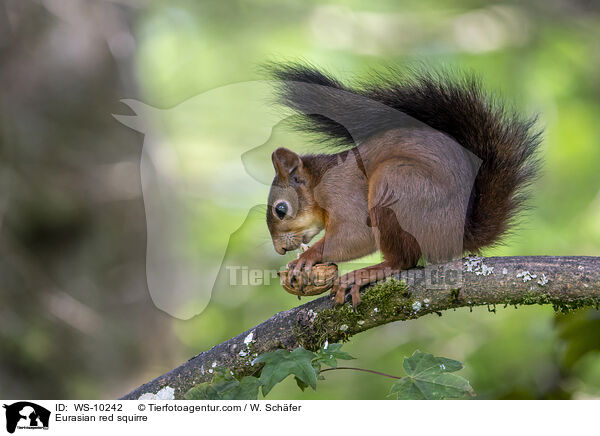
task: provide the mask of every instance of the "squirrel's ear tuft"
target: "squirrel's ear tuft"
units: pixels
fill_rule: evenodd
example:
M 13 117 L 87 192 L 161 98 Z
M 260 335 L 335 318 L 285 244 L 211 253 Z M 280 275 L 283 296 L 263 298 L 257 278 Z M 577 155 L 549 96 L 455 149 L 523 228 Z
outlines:
M 272 158 L 273 165 L 280 180 L 287 180 L 293 172 L 302 168 L 302 161 L 299 155 L 288 149 L 281 147 L 273 151 Z

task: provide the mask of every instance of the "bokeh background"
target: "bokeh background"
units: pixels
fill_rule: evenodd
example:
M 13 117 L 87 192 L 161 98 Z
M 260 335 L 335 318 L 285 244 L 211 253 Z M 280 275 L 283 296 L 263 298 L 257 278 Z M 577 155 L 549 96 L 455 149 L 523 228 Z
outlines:
M 545 131 L 541 152 L 545 161 L 543 174 L 534 186 L 533 208 L 504 246 L 486 251 L 487 255 L 600 255 L 600 3 L 590 0 L 561 0 L 493 3 L 479 0 L 359 1 L 327 1 L 5 0 L 0 6 L 0 352 L 0 397 L 5 398 L 114 398 L 298 302 L 276 285 L 221 289 L 199 315 L 186 320 L 174 318 L 155 307 L 149 295 L 145 271 L 146 226 L 139 165 L 145 136 L 117 122 L 111 114 L 130 114 L 119 99 L 134 98 L 161 109 L 173 108 L 187 99 L 217 87 L 261 78 L 257 66 L 267 60 L 303 58 L 349 79 L 385 65 L 422 63 L 472 69 L 482 76 L 491 91 L 502 95 L 523 113 L 540 113 L 539 124 Z M 600 396 L 600 314 L 596 309 L 556 315 L 551 307 L 531 307 L 461 310 L 388 325 L 358 335 L 344 347 L 357 358 L 354 365 L 400 375 L 402 358 L 417 349 L 466 362 L 463 372 L 481 398 L 587 398 Z M 239 158 L 244 138 L 235 115 L 225 113 L 212 128 L 226 129 L 240 141 L 226 153 L 206 153 L 185 168 L 207 184 L 217 174 L 231 182 L 219 191 L 223 202 L 197 204 L 215 212 L 211 228 L 190 228 L 190 256 L 210 256 L 211 248 L 247 217 L 249 209 L 226 199 L 239 193 L 239 178 L 226 163 Z M 387 379 L 363 373 L 330 372 L 317 391 L 300 392 L 291 378 L 273 389 L 269 399 L 384 399 L 391 383 Z M 229 256 L 252 255 L 252 237 L 269 242 L 258 206 L 255 221 L 229 246 Z M 284 124 L 275 130 L 271 142 L 297 149 L 307 146 L 305 138 L 289 133 Z M 193 128 L 171 130 L 189 147 L 202 135 Z M 260 206 L 268 188 L 263 183 L 247 195 Z M 284 261 L 266 257 L 264 268 L 278 268 Z M 230 104 L 244 96 L 230 95 Z

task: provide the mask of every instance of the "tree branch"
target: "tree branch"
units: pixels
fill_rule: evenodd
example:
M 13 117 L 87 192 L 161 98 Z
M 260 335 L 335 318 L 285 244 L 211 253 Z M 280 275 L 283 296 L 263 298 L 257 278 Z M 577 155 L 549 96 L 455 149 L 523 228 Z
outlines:
M 277 314 L 251 329 L 192 358 L 180 366 L 139 387 L 121 399 L 136 399 L 145 393 L 155 393 L 167 386 L 175 389 L 175 398 L 180 399 L 193 385 L 211 380 L 214 367 L 228 367 L 238 376 L 248 375 L 256 371 L 251 363 L 257 355 L 280 348 L 294 349 L 299 346 L 315 351 L 324 341 L 335 342 L 348 340 L 353 335 L 380 325 L 400 320 L 414 319 L 429 314 L 460 307 L 486 306 L 493 311 L 496 305 L 552 304 L 557 311 L 566 311 L 586 306 L 597 307 L 600 302 L 600 257 L 559 257 L 541 256 L 535 257 L 468 258 L 458 262 L 413 269 L 402 273 L 393 280 L 378 283 L 364 289 L 361 294 L 362 302 L 354 313 L 349 303 L 336 307 L 327 296 L 316 299 L 295 308 Z

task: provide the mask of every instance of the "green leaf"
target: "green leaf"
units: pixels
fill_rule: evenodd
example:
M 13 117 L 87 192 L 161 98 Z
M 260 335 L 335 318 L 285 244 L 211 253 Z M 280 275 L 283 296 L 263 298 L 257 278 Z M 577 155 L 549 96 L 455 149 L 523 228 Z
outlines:
M 263 396 L 266 396 L 274 386 L 292 374 L 298 379 L 306 385 L 316 389 L 317 374 L 311 363 L 315 356 L 315 354 L 301 347 L 290 352 L 287 350 L 281 349 L 260 355 L 255 359 L 254 363 L 264 363 L 260 378 Z
M 216 400 L 220 399 L 218 393 L 214 387 L 208 382 L 199 384 L 190 389 L 184 396 L 185 399 L 190 400 Z
M 243 377 L 239 384 L 239 389 L 236 395 L 233 399 L 244 400 L 256 400 L 258 397 L 258 390 L 260 385 L 260 381 L 257 377 L 247 376 Z
M 227 370 L 221 369 L 217 369 L 213 381 L 200 384 L 192 388 L 185 394 L 185 398 L 191 400 L 253 400 L 257 399 L 260 382 L 258 378 L 250 376 L 246 376 L 239 381 L 232 376 Z
M 328 366 L 333 367 L 337 367 L 337 359 L 346 360 L 351 360 L 355 358 L 346 352 L 340 350 L 343 344 L 328 344 L 324 345 L 317 351 L 315 361 L 317 363 L 322 363 Z
M 404 359 L 403 367 L 407 375 L 393 384 L 389 396 L 395 396 L 399 399 L 453 399 L 466 398 L 475 394 L 467 380 L 453 373 L 463 368 L 462 363 L 455 360 L 435 356 L 416 350 L 411 357 Z
M 306 384 L 301 380 L 296 377 L 295 376 L 295 380 L 299 388 L 303 391 L 309 386 Z
M 434 357 L 433 355 L 416 350 L 410 358 L 405 358 L 403 362 L 403 367 L 407 375 L 412 375 L 416 374 L 434 372 L 434 373 L 443 372 L 455 372 L 463 368 L 462 362 L 442 357 Z

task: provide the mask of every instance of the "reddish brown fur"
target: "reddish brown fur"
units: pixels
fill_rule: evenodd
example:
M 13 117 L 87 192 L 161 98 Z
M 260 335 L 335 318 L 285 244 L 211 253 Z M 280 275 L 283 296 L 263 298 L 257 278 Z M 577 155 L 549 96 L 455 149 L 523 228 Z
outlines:
M 298 126 L 302 131 L 316 132 L 333 147 L 354 147 L 335 154 L 299 156 L 288 150 L 278 148 L 273 157 L 277 174 L 270 193 L 267 220 L 276 250 L 281 253 L 309 240 L 324 228 L 325 236 L 291 264 L 294 274 L 321 261 L 348 261 L 380 249 L 385 260 L 382 264 L 356 271 L 340 278 L 340 282 L 333 290 L 336 301 L 343 302 L 346 289 L 350 288 L 354 305 L 358 304 L 360 286 L 392 271 L 413 267 L 421 256 L 432 262 L 440 262 L 458 257 L 465 251 L 475 252 L 499 241 L 527 198 L 526 187 L 535 177 L 539 163 L 536 154 L 541 135 L 533 130 L 533 120 L 523 119 L 485 96 L 479 80 L 471 76 L 457 77 L 443 73 L 417 72 L 403 76 L 393 69 L 387 77 L 377 76 L 367 82 L 350 87 L 311 66 L 291 63 L 270 65 L 271 74 L 281 81 L 278 89 L 280 101 L 302 115 Z M 293 206 L 293 214 L 280 219 L 273 208 L 277 199 Z
M 286 245 L 286 250 L 297 249 L 301 241 L 305 243 L 312 232 L 305 233 L 313 226 L 325 229 L 325 236 L 301 256 L 300 268 L 324 261 L 339 262 L 352 260 L 380 250 L 385 258 L 384 265 L 369 268 L 369 273 L 383 268 L 398 270 L 414 266 L 422 255 L 432 261 L 448 260 L 461 255 L 463 251 L 462 237 L 470 192 L 476 172 L 465 150 L 451 138 L 432 129 L 423 128 L 418 130 L 395 129 L 376 136 L 353 150 L 331 155 L 309 155 L 301 157 L 286 149 L 278 149 L 273 155 L 276 174 L 269 200 L 268 224 L 276 249 L 281 246 L 282 236 L 291 232 L 298 236 Z M 273 213 L 272 206 L 282 198 L 295 206 L 294 215 L 281 220 Z

